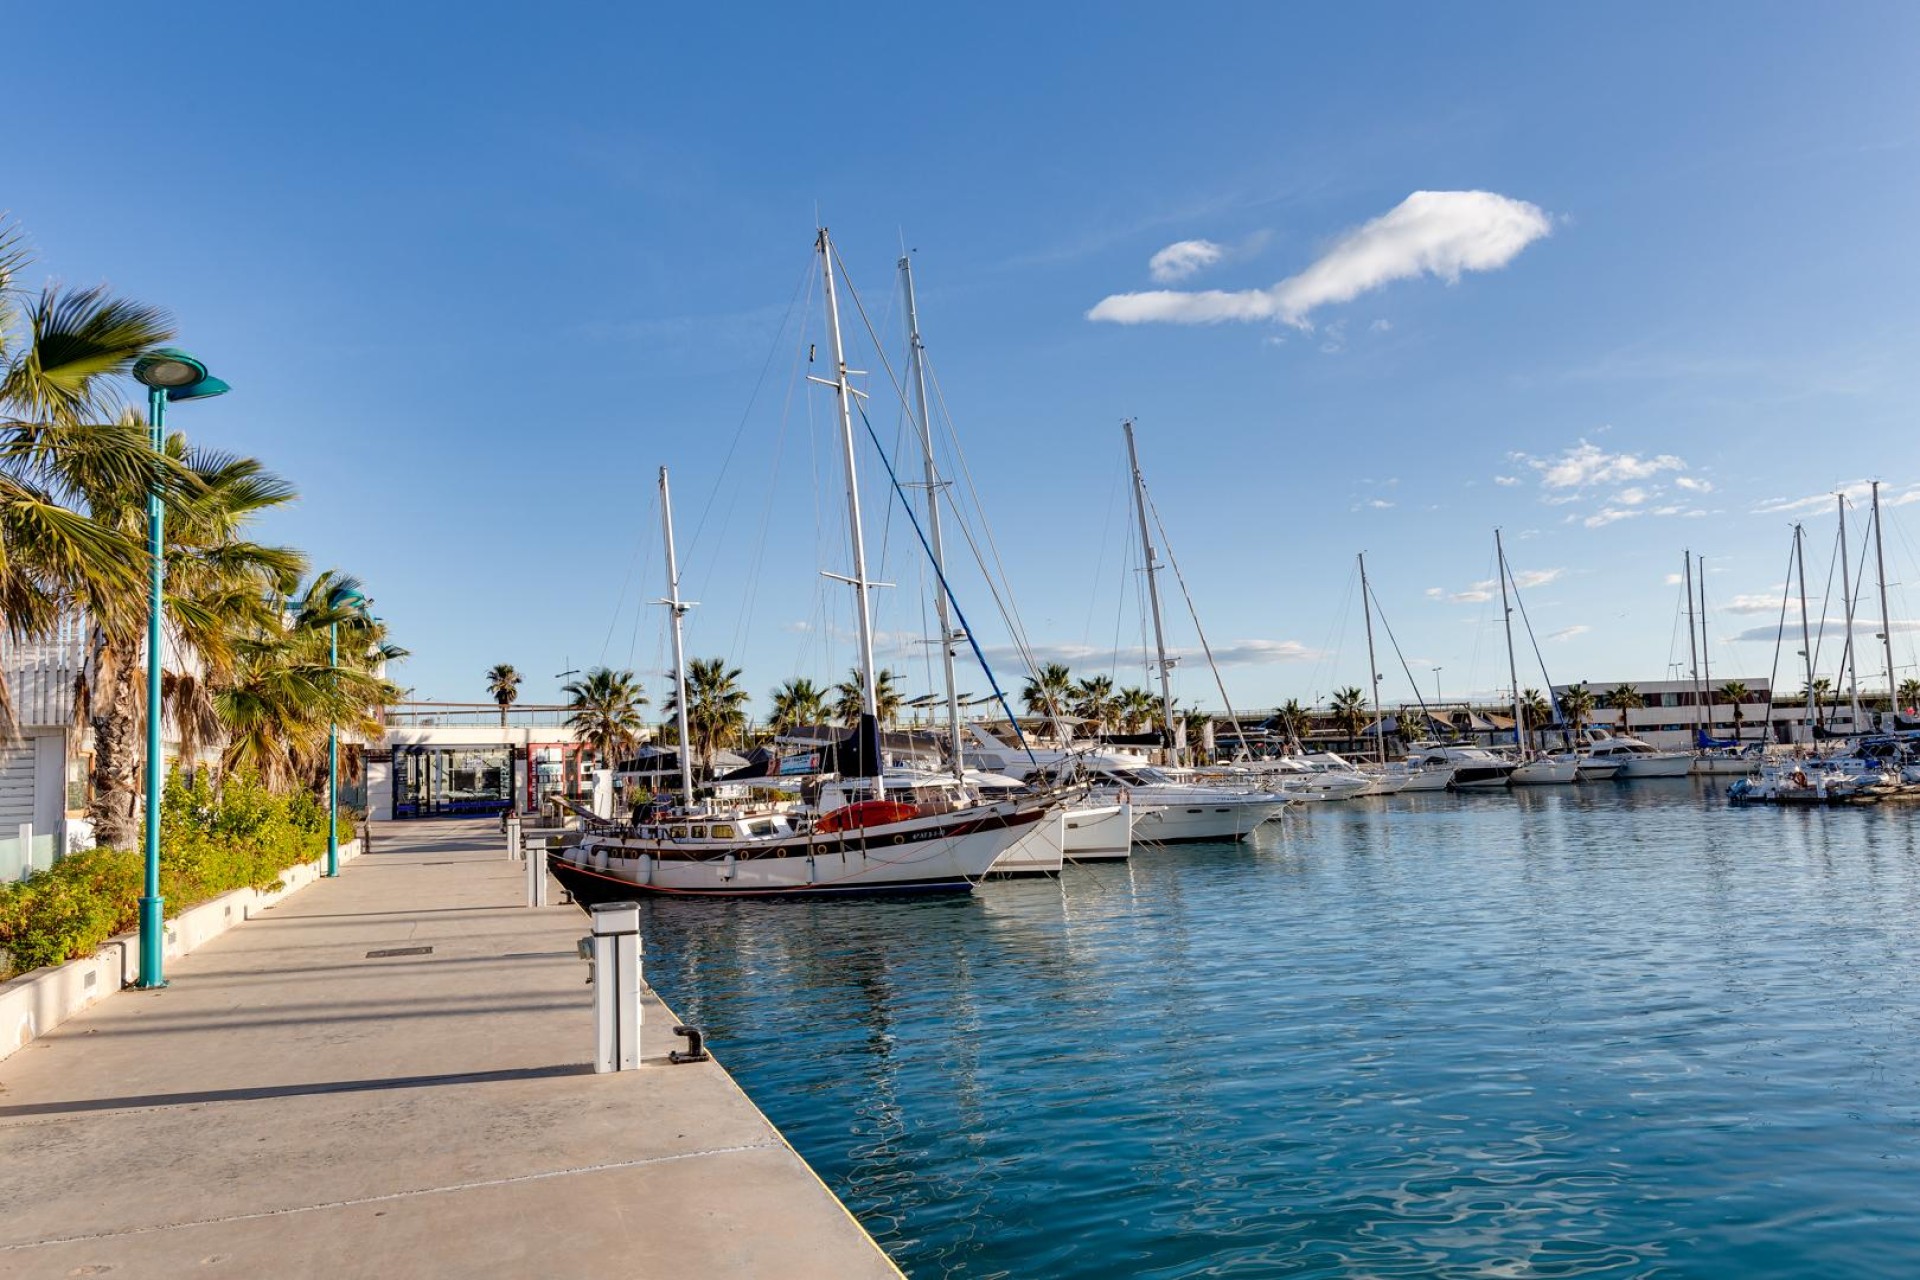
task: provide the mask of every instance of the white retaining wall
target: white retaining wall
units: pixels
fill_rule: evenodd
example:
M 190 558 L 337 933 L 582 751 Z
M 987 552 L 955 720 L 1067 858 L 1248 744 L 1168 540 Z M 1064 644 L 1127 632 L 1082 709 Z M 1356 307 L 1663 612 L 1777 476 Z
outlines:
M 94 956 L 35 970 L 0 985 L 0 1060 L 99 1000 L 138 980 L 139 944 L 137 933 L 131 932 L 111 938 Z M 322 861 L 297 865 L 282 873 L 278 889 L 263 891 L 249 888 L 233 891 L 189 909 L 166 921 L 164 954 L 168 960 L 186 954 L 320 878 Z M 340 847 L 342 864 L 360 855 L 362 845 L 357 839 Z

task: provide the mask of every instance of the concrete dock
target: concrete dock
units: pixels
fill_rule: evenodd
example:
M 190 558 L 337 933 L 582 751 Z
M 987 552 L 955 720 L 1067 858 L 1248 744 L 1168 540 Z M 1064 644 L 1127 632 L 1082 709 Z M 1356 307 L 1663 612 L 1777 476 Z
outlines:
M 574 951 L 589 922 L 576 907 L 525 908 L 524 873 L 489 820 L 375 824 L 369 850 L 338 878 L 306 889 L 170 967 L 167 990 L 121 992 L 0 1064 L 0 1276 L 651 1277 L 898 1277 L 898 1271 L 717 1063 L 668 1065 L 675 1016 L 646 992 L 643 1070 L 595 1076 L 587 968 Z

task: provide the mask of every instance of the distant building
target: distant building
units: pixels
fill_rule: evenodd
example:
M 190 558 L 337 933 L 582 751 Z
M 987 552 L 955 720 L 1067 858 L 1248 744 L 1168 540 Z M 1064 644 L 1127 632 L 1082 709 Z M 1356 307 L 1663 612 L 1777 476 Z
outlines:
M 1695 682 L 1689 680 L 1638 682 L 1580 681 L 1595 700 L 1587 724 L 1625 732 L 1664 749 L 1690 749 L 1697 731 L 1716 739 L 1729 740 L 1735 737 L 1734 705 L 1717 692 L 1733 682 L 1746 686 L 1747 697 L 1740 701 L 1740 735 L 1747 741 L 1791 742 L 1805 740 L 1806 710 L 1803 701 L 1776 707 L 1770 679 L 1758 677 L 1715 678 L 1710 698 L 1702 698 Z M 1624 708 L 1610 704 L 1610 697 L 1621 685 L 1630 683 L 1644 705 Z M 1845 732 L 1853 727 L 1845 706 L 1824 709 L 1827 727 Z M 1557 705 L 1571 685 L 1554 684 L 1553 693 Z M 1863 715 L 1860 729 L 1869 727 Z

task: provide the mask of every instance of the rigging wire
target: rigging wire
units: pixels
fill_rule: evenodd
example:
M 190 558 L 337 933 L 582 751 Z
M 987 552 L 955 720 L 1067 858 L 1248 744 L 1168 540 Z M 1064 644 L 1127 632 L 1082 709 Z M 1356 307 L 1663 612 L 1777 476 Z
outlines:
M 1037 764 L 1031 747 L 1026 741 L 1006 696 L 986 659 L 957 599 L 953 595 L 942 569 L 935 563 L 934 569 L 960 628 L 965 634 L 996 698 L 1007 713 L 1021 748 L 1026 750 L 1030 760 Z M 881 459 L 887 471 L 895 496 L 899 498 L 911 525 L 918 536 L 930 562 L 932 558 L 932 551 L 925 534 L 907 502 L 900 482 L 890 460 L 882 452 Z M 863 424 L 878 450 L 879 441 L 863 406 L 856 402 Z
M 1212 675 L 1229 719 L 1238 729 L 1238 720 L 1206 637 L 1190 592 L 1172 550 L 1171 541 L 1144 479 L 1135 478 L 1146 499 L 1146 504 L 1161 535 L 1162 546 L 1166 549 L 1168 562 L 1173 569 Z M 1173 707 L 1164 708 L 1167 719 L 1171 722 Z
M 1523 622 L 1523 626 L 1541 671 L 1546 688 L 1547 696 L 1555 718 L 1555 723 L 1559 723 L 1561 716 L 1560 704 L 1535 633 L 1531 625 L 1517 581 L 1509 564 L 1506 573 L 1514 594 L 1514 600 Z
M 1776 630 L 1776 640 L 1772 665 L 1769 676 L 1768 687 L 1769 722 L 1771 720 L 1771 706 L 1777 684 L 1779 665 L 1785 640 L 1785 628 L 1789 604 L 1792 593 L 1793 572 L 1796 548 L 1790 541 L 1786 570 L 1784 574 L 1781 607 Z

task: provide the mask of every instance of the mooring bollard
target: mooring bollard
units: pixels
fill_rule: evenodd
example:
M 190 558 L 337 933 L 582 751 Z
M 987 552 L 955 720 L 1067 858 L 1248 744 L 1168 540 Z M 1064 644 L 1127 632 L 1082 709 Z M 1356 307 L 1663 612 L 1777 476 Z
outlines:
M 522 833 L 521 821 L 518 814 L 510 812 L 506 815 L 505 822 L 507 856 L 509 860 L 523 856 Z
M 594 988 L 596 1050 L 594 1064 L 596 1074 L 640 1068 L 641 1007 L 640 1002 L 641 964 L 638 903 L 630 901 L 598 903 L 592 907 L 592 936 L 580 940 L 580 950 L 590 963 L 590 981 Z
M 549 903 L 546 851 L 543 840 L 542 845 L 525 849 L 527 906 L 532 907 L 546 907 Z

